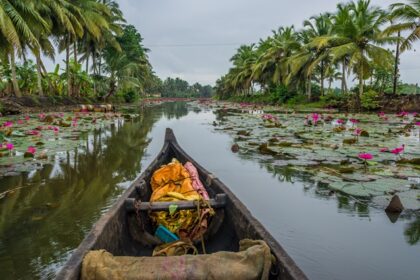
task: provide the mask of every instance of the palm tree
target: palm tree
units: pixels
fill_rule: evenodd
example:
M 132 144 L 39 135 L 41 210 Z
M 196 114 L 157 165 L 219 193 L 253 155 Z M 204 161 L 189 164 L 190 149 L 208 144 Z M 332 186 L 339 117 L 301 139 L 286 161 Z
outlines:
M 252 76 L 253 66 L 257 58 L 256 48 L 254 44 L 249 45 L 241 45 L 237 52 L 230 60 L 233 64 L 232 74 L 233 74 L 231 82 L 234 88 L 245 93 L 249 93 L 249 89 L 252 89 Z
M 300 48 L 299 37 L 293 26 L 289 27 L 280 27 L 277 31 L 273 31 L 273 35 L 267 38 L 265 43 L 265 51 L 261 53 L 256 62 L 253 71 L 252 78 L 257 79 L 269 71 L 272 83 L 277 84 L 284 84 L 288 75 L 290 72 L 290 68 L 288 64 L 288 59 L 294 52 Z
M 335 28 L 333 36 L 326 36 L 315 38 L 314 43 L 319 47 L 323 47 L 327 46 L 334 61 L 347 61 L 346 66 L 353 71 L 359 80 L 358 91 L 356 94 L 356 106 L 360 109 L 360 97 L 363 93 L 364 81 L 371 73 L 370 68 L 372 64 L 379 65 L 384 68 L 388 69 L 392 67 L 393 57 L 392 52 L 379 46 L 381 45 L 394 42 L 395 38 L 382 35 L 381 27 L 386 23 L 388 19 L 386 13 L 381 9 L 377 7 L 372 7 L 369 0 L 360 0 L 356 2 L 351 2 L 345 7 L 339 4 L 339 10 L 346 11 L 347 17 L 334 22 Z
M 39 45 L 39 43 L 33 32 L 31 25 L 35 23 L 40 26 L 47 27 L 47 23 L 38 12 L 36 3 L 21 0 L 19 1 L 0 1 L 0 41 L 3 42 L 3 47 L 5 52 L 9 58 L 9 62 L 12 74 L 12 82 L 15 95 L 19 97 L 21 94 L 17 80 L 16 71 L 16 63 L 15 61 L 16 55 L 21 55 L 23 51 L 23 43 L 31 44 L 35 46 Z
M 288 60 L 291 70 L 288 78 L 288 82 L 301 79 L 305 80 L 306 93 L 308 100 L 311 100 L 312 77 L 317 71 L 319 74 L 319 79 L 320 83 L 321 95 L 324 95 L 324 81 L 326 77 L 326 72 L 332 62 L 325 46 L 319 47 L 312 43 L 315 38 L 326 36 L 330 36 L 332 28 L 331 15 L 328 13 L 327 13 L 312 17 L 304 22 L 305 29 L 300 32 L 299 35 L 301 41 L 304 45 L 293 55 Z
M 420 0 L 408 0 L 409 4 L 403 3 L 396 3 L 389 6 L 391 11 L 390 18 L 392 20 L 398 20 L 398 23 L 393 24 L 384 31 L 385 34 L 393 34 L 397 33 L 398 39 L 396 49 L 396 54 L 394 70 L 393 93 L 396 94 L 397 92 L 398 70 L 399 59 L 400 53 L 401 53 L 412 48 L 412 44 L 417 41 L 420 37 Z M 408 32 L 408 36 L 400 41 L 401 32 Z
M 318 37 L 331 35 L 332 31 L 332 25 L 331 16 L 329 13 L 326 13 L 311 17 L 310 20 L 304 21 L 304 27 L 307 27 L 306 33 L 308 38 L 311 39 Z M 309 70 L 311 73 L 314 65 L 319 65 L 321 96 L 324 95 L 324 82 L 326 71 L 330 64 L 329 57 L 324 48 L 318 48 L 315 50 L 310 44 L 308 48 L 305 49 L 313 55 L 313 62 Z

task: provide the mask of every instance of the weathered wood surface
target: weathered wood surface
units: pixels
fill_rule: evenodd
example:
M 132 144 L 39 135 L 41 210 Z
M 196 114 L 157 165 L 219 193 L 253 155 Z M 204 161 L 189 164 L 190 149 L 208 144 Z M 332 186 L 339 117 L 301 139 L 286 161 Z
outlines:
M 200 203 L 200 208 L 204 208 L 207 206 L 201 202 L 197 201 L 175 201 L 173 202 L 140 202 L 138 207 L 140 211 L 168 211 L 171 205 L 175 205 L 177 206 L 176 210 L 197 209 L 197 204 Z M 227 196 L 224 194 L 217 194 L 215 199 L 211 199 L 207 202 L 211 207 L 216 209 L 225 207 L 227 199 Z M 135 205 L 137 199 L 131 198 L 125 199 L 125 207 L 127 212 L 135 212 L 137 209 Z

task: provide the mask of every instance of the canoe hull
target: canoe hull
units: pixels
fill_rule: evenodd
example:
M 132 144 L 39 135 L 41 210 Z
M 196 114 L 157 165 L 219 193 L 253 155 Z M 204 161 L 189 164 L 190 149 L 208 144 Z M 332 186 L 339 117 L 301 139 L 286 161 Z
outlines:
M 55 279 L 75 280 L 80 278 L 81 266 L 84 255 L 91 250 L 105 249 L 114 255 L 146 256 L 151 254 L 152 248 L 142 243 L 146 238 L 132 225 L 138 221 L 143 222 L 142 227 L 149 229 L 151 224 L 147 221 L 147 216 L 139 217 L 134 214 L 129 216 L 125 208 L 125 199 L 132 198 L 147 201 L 151 193 L 149 184 L 153 171 L 162 165 L 170 162 L 172 158 L 176 158 L 183 163 L 190 161 L 197 168 L 200 178 L 212 198 L 217 194 L 227 194 L 226 207 L 218 211 L 216 216 L 221 217 L 218 221 L 212 223 L 217 225 L 214 233 L 206 242 L 206 248 L 209 253 L 222 250 L 229 251 L 238 251 L 238 241 L 246 238 L 264 240 L 269 246 L 277 262 L 273 265 L 271 279 L 308 279 L 287 253 L 263 226 L 259 221 L 255 219 L 243 203 L 216 177 L 206 170 L 187 154 L 179 145 L 171 129 L 167 129 L 163 148 L 158 155 L 145 171 L 132 184 L 109 211 L 102 216 L 82 242 L 59 273 Z

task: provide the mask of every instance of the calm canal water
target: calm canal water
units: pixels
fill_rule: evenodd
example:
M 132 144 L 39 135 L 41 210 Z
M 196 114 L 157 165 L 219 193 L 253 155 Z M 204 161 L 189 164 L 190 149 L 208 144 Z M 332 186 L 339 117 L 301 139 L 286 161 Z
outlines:
M 272 169 L 269 164 L 245 158 L 231 152 L 232 138 L 222 132 L 215 131 L 211 124 L 216 117 L 210 109 L 187 103 L 166 103 L 144 108 L 139 119 L 131 122 L 117 123 L 112 127 L 95 131 L 85 136 L 80 146 L 72 151 L 58 155 L 55 164 L 46 166 L 40 170 L 0 179 L 0 192 L 13 188 L 22 187 L 13 194 L 0 200 L 0 279 L 51 279 L 90 229 L 92 225 L 114 202 L 155 156 L 162 146 L 165 127 L 172 127 L 180 144 L 194 158 L 228 185 L 275 237 L 311 279 L 420 279 L 420 216 L 401 217 L 393 224 L 384 212 L 342 197 L 329 196 L 320 191 L 306 178 L 287 169 Z

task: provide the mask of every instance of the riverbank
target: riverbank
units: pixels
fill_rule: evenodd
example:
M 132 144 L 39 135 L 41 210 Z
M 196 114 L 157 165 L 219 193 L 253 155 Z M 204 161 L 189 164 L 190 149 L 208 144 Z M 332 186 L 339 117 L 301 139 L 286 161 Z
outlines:
M 0 98 L 0 112 L 3 116 L 7 115 L 28 114 L 29 113 L 60 111 L 71 111 L 78 107 L 81 104 L 97 104 L 98 102 L 93 99 L 85 97 L 75 98 L 76 97 L 68 98 L 70 97 L 50 96 L 45 96 L 41 97 L 35 96 L 24 96 L 19 98 L 15 97 Z
M 305 111 L 312 111 L 318 109 L 334 109 L 343 112 L 378 112 L 380 111 L 388 113 L 392 113 L 404 111 L 413 112 L 420 112 L 420 95 L 398 95 L 397 97 L 388 94 L 384 94 L 371 100 L 365 100 L 365 106 L 369 108 L 355 109 L 354 102 L 351 98 L 339 96 L 326 96 L 317 101 L 308 102 L 303 99 L 298 99 L 292 98 L 285 102 L 280 102 L 274 99 L 269 95 L 259 95 L 239 96 L 235 96 L 227 100 L 232 102 L 254 104 L 259 106 L 272 105 L 278 106 L 282 108 L 304 112 Z
M 84 97 L 51 96 L 45 96 L 41 97 L 37 96 L 24 96 L 19 98 L 15 97 L 0 98 L 0 116 L 35 113 L 42 112 L 65 112 L 72 111 L 76 109 L 80 109 L 80 105 L 84 104 L 87 105 L 96 105 L 105 103 L 94 98 Z M 110 103 L 119 107 L 127 107 L 135 106 L 138 104 L 157 104 L 165 102 L 175 102 L 173 101 L 187 102 L 195 100 L 202 102 L 211 101 L 211 98 L 198 98 L 200 99 L 192 98 L 145 98 L 136 102 L 130 103 L 122 103 L 111 99 L 109 103 Z

